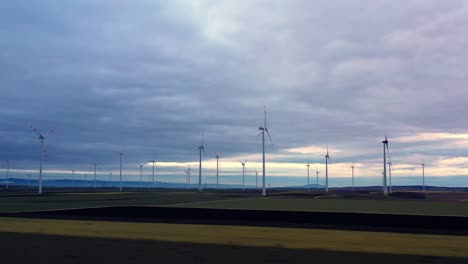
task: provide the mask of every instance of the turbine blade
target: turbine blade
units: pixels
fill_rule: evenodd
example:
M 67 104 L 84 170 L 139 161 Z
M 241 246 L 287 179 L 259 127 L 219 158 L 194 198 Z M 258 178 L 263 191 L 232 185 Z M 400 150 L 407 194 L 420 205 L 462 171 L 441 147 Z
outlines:
M 45 137 L 55 132 L 55 129 L 52 129 L 48 131 L 44 136 Z
M 31 126 L 33 125 L 30 125 L 30 128 L 36 133 L 40 136 L 42 136 L 42 134 L 35 128 Z
M 265 128 L 265 132 L 266 131 L 271 143 L 272 144 L 273 144 L 272 139 L 267 128 Z

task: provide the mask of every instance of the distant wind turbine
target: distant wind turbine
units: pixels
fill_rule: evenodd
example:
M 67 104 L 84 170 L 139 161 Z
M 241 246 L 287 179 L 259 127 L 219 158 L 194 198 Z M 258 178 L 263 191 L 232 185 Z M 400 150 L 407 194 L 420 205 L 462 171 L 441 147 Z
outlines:
M 422 165 L 421 163 L 422 169 L 423 185 L 423 192 L 425 192 L 425 163 L 424 159 Z
M 94 169 L 94 187 L 96 190 L 97 186 L 97 164 L 95 163 L 93 163 Z
M 392 167 L 393 165 L 391 161 L 390 154 L 389 156 L 388 168 L 389 170 L 389 192 L 391 195 L 392 191 Z
M 152 184 L 154 188 L 155 182 L 155 165 L 156 161 L 154 160 L 152 160 L 148 161 L 152 163 Z
M 307 187 L 309 193 L 310 191 L 310 172 L 309 174 L 310 168 L 310 162 L 308 162 L 307 166 L 306 164 L 307 170 Z
M 351 167 L 352 171 L 352 186 L 353 192 L 355 189 L 354 174 L 354 167 L 355 169 L 354 163 Z
M 204 132 L 202 132 L 202 140 L 201 144 L 198 148 L 199 152 L 199 188 L 198 188 L 201 193 L 202 190 L 202 150 L 205 157 L 206 155 L 204 147 Z
M 9 186 L 9 176 L 10 166 L 10 162 L 8 159 L 6 162 L 7 171 L 6 178 L 6 187 L 8 190 Z
M 258 171 L 256 168 L 255 172 L 256 176 L 256 189 L 258 189 Z
M 191 182 L 191 168 L 189 163 L 188 165 L 188 183 L 190 186 Z
M 72 170 L 72 186 L 74 189 L 75 185 L 75 170 Z
M 138 163 L 138 164 L 140 168 L 140 185 L 142 185 L 143 177 L 143 164 L 142 163 Z
M 125 153 L 121 151 L 117 152 L 117 154 L 119 154 L 120 161 L 119 182 L 119 191 L 122 191 L 122 155 Z
M 216 163 L 216 187 L 219 191 L 219 161 L 220 155 L 219 157 L 218 153 L 215 153 Z
M 316 167 L 316 184 L 318 188 L 319 182 L 318 177 L 319 173 L 318 169 Z
M 54 129 L 49 130 L 49 132 L 43 135 L 37 129 L 30 126 L 31 129 L 39 135 L 38 139 L 39 138 L 41 142 L 41 147 L 40 162 L 39 175 L 38 194 L 42 194 L 42 180 L 44 155 L 45 155 L 44 141 L 48 135 L 54 132 Z
M 382 142 L 383 144 L 383 169 L 384 167 L 383 174 L 383 195 L 387 197 L 388 195 L 387 181 L 386 174 L 386 170 L 387 164 L 386 160 L 387 156 L 386 152 L 388 149 L 388 140 L 386 135 L 385 138 Z
M 263 169 L 262 189 L 262 196 L 266 196 L 266 181 L 265 160 L 265 132 L 266 132 L 270 140 L 271 144 L 273 144 L 271 137 L 268 131 L 266 119 L 266 109 L 264 106 L 264 127 L 260 126 L 259 129 L 261 132 L 257 135 L 262 135 L 262 146 L 263 152 L 262 150 L 263 157 L 262 155 Z
M 242 184 L 243 188 L 242 186 L 243 191 L 245 191 L 245 165 L 247 161 L 246 159 L 244 162 L 240 161 L 240 163 L 241 163 L 243 167 L 243 171 Z
M 327 193 L 329 188 L 328 187 L 328 162 L 330 158 L 328 149 L 328 145 L 327 147 L 327 152 L 325 156 L 326 166 L 326 183 L 325 190 Z

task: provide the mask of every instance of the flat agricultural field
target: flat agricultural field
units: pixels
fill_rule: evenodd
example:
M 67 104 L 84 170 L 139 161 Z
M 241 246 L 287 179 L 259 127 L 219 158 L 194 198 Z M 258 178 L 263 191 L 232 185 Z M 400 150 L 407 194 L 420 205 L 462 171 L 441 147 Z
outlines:
M 437 215 L 458 216 L 468 216 L 468 202 L 446 201 L 421 200 L 401 199 L 390 199 L 386 200 L 342 198 L 312 198 L 291 198 L 278 196 L 276 197 L 257 198 L 219 201 L 209 201 L 197 203 L 174 205 L 178 207 L 201 208 L 232 209 L 287 211 L 302 211 L 325 212 L 347 212 L 370 213 L 395 214 Z
M 38 195 L 32 192 L 0 192 L 0 213 L 26 211 L 113 206 L 162 206 L 200 208 L 232 209 L 296 211 L 329 212 L 348 212 L 394 214 L 440 215 L 457 216 L 468 216 L 468 207 L 467 194 L 461 193 L 446 194 L 434 193 L 426 199 L 403 198 L 393 197 L 384 200 L 378 196 L 341 196 L 334 194 L 327 196 L 322 193 L 286 192 L 272 193 L 272 196 L 264 198 L 257 192 L 225 191 L 209 191 L 200 193 L 194 190 L 187 191 L 167 190 L 132 190 L 120 192 L 115 190 L 104 189 L 100 190 L 62 190 L 58 189 L 42 195 Z M 455 200 L 447 200 L 452 196 L 458 198 Z
M 0 192 L 0 213 L 111 206 L 123 220 L 113 221 L 102 219 L 98 221 L 92 220 L 52 219 L 0 217 L 0 247 L 4 252 L 5 263 L 24 263 L 28 262 L 43 263 L 153 263 L 157 261 L 164 263 L 304 263 L 305 259 L 328 263 L 438 263 L 468 263 L 468 236 L 448 234 L 412 233 L 364 230 L 339 230 L 296 227 L 251 226 L 220 223 L 216 223 L 130 222 L 125 213 L 128 208 L 138 211 L 137 205 L 146 210 L 171 209 L 166 207 L 186 207 L 199 212 L 196 208 L 240 209 L 255 210 L 283 211 L 283 215 L 289 211 L 320 212 L 345 212 L 468 216 L 468 203 L 464 202 L 434 199 L 416 199 L 392 197 L 388 199 L 368 196 L 362 197 L 326 196 L 322 194 L 292 193 L 275 193 L 264 199 L 255 192 L 207 192 L 164 190 L 137 190 L 122 192 L 107 190 L 80 191 L 56 190 L 40 196 L 30 192 Z M 101 212 L 104 208 L 92 209 Z M 170 218 L 163 212 L 162 217 Z M 184 214 L 182 219 L 190 217 Z M 184 208 L 171 208 L 179 210 Z
M 119 256 L 123 254 L 127 256 L 116 263 L 122 263 L 130 257 L 137 261 L 149 262 L 155 260 L 147 257 L 161 255 L 168 259 L 178 258 L 193 262 L 190 257 L 207 259 L 206 263 L 219 263 L 218 257 L 226 257 L 229 252 L 237 252 L 233 259 L 252 262 L 248 259 L 258 252 L 262 258 L 266 258 L 265 252 L 273 252 L 274 248 L 288 256 L 296 253 L 300 256 L 321 259 L 336 255 L 336 260 L 342 260 L 346 263 L 371 263 L 381 258 L 381 263 L 387 263 L 391 260 L 403 263 L 427 263 L 427 260 L 434 260 L 439 263 L 462 263 L 468 259 L 468 236 L 459 236 L 350 231 L 289 228 L 200 225 L 90 221 L 0 218 L 0 241 L 2 249 L 9 253 L 4 255 L 11 257 L 12 252 L 17 252 L 14 258 L 19 263 L 38 258 L 38 254 L 20 254 L 15 247 L 31 251 L 38 246 L 27 247 L 27 243 L 39 245 L 42 240 L 47 247 L 43 254 L 62 261 L 73 261 L 75 258 L 90 261 L 80 254 L 87 252 L 93 257 L 105 253 L 100 250 L 106 248 L 107 254 Z M 111 250 L 113 245 L 123 247 L 118 244 L 126 244 L 137 252 Z M 290 260 L 280 257 L 275 263 L 290 263 Z M 132 244 L 143 244 L 142 248 L 136 249 Z M 234 263 L 229 256 L 223 263 Z M 198 250 L 208 254 L 203 257 Z M 211 253 L 206 249 L 217 249 Z M 168 252 L 167 247 L 174 249 Z M 139 258 L 144 255 L 144 260 Z M 109 257 L 115 260 L 115 256 Z
M 85 192 L 65 190 L 57 190 L 46 193 L 42 195 L 38 195 L 32 192 L 0 192 L 0 213 L 26 211 L 32 211 L 58 209 L 80 208 L 108 206 L 143 205 L 151 206 L 176 204 L 228 199 L 241 198 L 243 194 L 238 194 L 214 192 L 205 192 L 199 193 L 195 191 L 179 191 L 157 190 L 115 191 L 117 190 L 98 190 L 94 192 Z

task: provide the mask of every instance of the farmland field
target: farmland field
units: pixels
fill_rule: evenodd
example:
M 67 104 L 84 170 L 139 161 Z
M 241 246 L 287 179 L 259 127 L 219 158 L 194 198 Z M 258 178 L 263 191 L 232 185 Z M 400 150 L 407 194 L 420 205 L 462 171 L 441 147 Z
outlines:
M 427 201 L 423 200 L 419 201 L 403 199 L 393 200 L 359 199 L 345 198 L 331 198 L 323 199 L 301 198 L 273 197 L 261 198 L 244 199 L 221 201 L 208 201 L 199 203 L 176 205 L 178 207 L 203 208 L 230 209 L 265 210 L 298 211 L 331 212 L 348 212 L 371 213 L 396 214 L 440 215 L 468 216 L 468 202 L 440 201 Z
M 21 234 L 25 237 L 33 235 L 74 237 L 79 238 L 119 239 L 157 241 L 214 245 L 223 245 L 268 248 L 335 251 L 365 253 L 369 252 L 383 254 L 441 257 L 451 257 L 468 258 L 468 237 L 464 236 L 431 235 L 421 234 L 406 234 L 377 232 L 345 231 L 291 228 L 255 227 L 226 226 L 140 223 L 93 221 L 56 220 L 9 218 L 0 218 L 0 238 L 11 233 Z
M 93 262 L 108 263 L 146 263 L 158 261 L 165 263 L 220 263 L 220 259 L 225 263 L 253 262 L 260 263 L 303 263 L 304 259 L 312 259 L 326 263 L 395 263 L 466 263 L 468 259 L 468 236 L 445 234 L 375 232 L 371 230 L 341 230 L 293 227 L 253 226 L 230 225 L 219 223 L 213 225 L 200 223 L 130 222 L 124 218 L 132 215 L 122 215 L 124 220 L 114 221 L 103 219 L 99 221 L 87 220 L 78 220 L 0 217 L 0 246 L 6 254 L 7 262 L 65 263 L 89 263 Z M 123 192 L 112 190 L 58 190 L 40 196 L 30 192 L 0 192 L 0 213 L 57 209 L 100 207 L 110 206 L 120 215 L 127 211 L 113 206 L 156 206 L 160 209 L 168 207 L 204 208 L 322 212 L 345 212 L 468 216 L 468 202 L 427 199 L 356 197 L 320 196 L 299 192 L 276 193 L 266 198 L 260 197 L 258 193 L 233 191 L 207 192 L 164 190 L 131 190 Z
M 350 212 L 396 214 L 444 215 L 463 216 L 468 216 L 468 202 L 427 199 L 378 199 L 366 197 L 346 197 L 322 196 L 318 197 L 314 194 L 300 193 L 300 197 L 291 197 L 289 192 L 279 193 L 266 198 L 260 197 L 259 193 L 234 191 L 213 191 L 209 192 L 162 190 L 134 190 L 119 192 L 115 190 L 104 189 L 95 191 L 91 190 L 70 192 L 70 190 L 57 190 L 40 196 L 32 192 L 0 192 L 0 213 L 11 212 L 91 207 L 136 205 L 137 206 L 161 206 L 203 208 L 271 210 L 295 211 L 334 212 Z

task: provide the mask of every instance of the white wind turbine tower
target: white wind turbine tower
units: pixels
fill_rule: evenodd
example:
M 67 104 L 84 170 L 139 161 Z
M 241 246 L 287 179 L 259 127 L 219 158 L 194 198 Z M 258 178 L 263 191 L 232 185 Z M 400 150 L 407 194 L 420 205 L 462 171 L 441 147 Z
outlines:
M 185 170 L 186 174 L 186 184 L 188 185 L 189 171 L 187 170 L 189 169 Z
M 382 142 L 383 144 L 383 169 L 384 167 L 383 174 L 383 194 L 384 196 L 388 196 L 387 180 L 386 175 L 387 164 L 386 160 L 387 156 L 386 152 L 388 149 L 388 140 L 386 135 L 385 138 Z
M 354 167 L 355 169 L 354 163 L 351 167 L 352 171 L 352 188 L 353 192 L 355 189 L 354 174 Z
M 93 163 L 94 169 L 94 187 L 96 190 L 97 186 L 97 164 L 95 163 Z
M 325 191 L 328 192 L 328 162 L 330 158 L 328 149 L 328 145 L 327 148 L 327 152 L 325 156 L 326 164 L 326 182 Z
M 261 125 L 259 128 L 262 132 L 260 132 L 257 136 L 261 134 L 262 136 L 262 158 L 263 170 L 262 189 L 262 196 L 266 196 L 266 181 L 265 160 L 265 132 L 266 132 L 270 140 L 271 144 L 273 144 L 271 137 L 268 131 L 266 119 L 266 110 L 264 106 L 264 124 L 263 128 Z
M 318 188 L 319 182 L 318 177 L 319 173 L 318 169 L 316 167 L 316 184 Z
M 215 153 L 216 161 L 216 187 L 219 191 L 219 157 L 218 153 Z
M 31 129 L 39 135 L 39 137 L 38 137 L 41 141 L 41 147 L 40 162 L 39 175 L 38 194 L 42 194 L 42 179 L 43 163 L 45 150 L 44 141 L 48 135 L 54 132 L 54 129 L 49 130 L 49 132 L 44 135 L 42 135 L 35 127 L 34 129 L 31 125 Z
M 116 153 L 119 154 L 120 160 L 119 176 L 119 191 L 122 191 L 122 156 L 124 153 L 125 152 L 120 151 Z
M 143 174 L 143 164 L 142 163 L 138 163 L 138 164 L 140 168 L 140 187 L 142 185 L 143 177 L 142 178 Z
M 8 190 L 9 186 L 9 176 L 10 166 L 10 162 L 8 159 L 6 163 L 7 167 L 6 182 L 6 187 Z
M 190 186 L 191 182 L 191 168 L 189 163 L 188 165 L 188 183 Z
M 421 163 L 422 168 L 423 184 L 423 192 L 425 192 L 425 163 L 424 159 L 422 165 Z
M 388 170 L 389 168 L 389 192 L 391 195 L 392 191 L 392 165 L 390 153 L 388 153 L 389 155 Z
M 310 172 L 309 174 L 310 168 L 310 162 L 308 162 L 307 166 L 306 164 L 307 170 L 307 187 L 309 193 L 310 191 Z
M 198 188 L 201 193 L 202 190 L 202 150 L 205 157 L 206 155 L 204 147 L 204 131 L 202 134 L 202 140 L 201 144 L 198 148 L 199 152 L 199 188 Z
M 72 188 L 76 187 L 75 186 L 75 170 L 72 170 Z
M 152 182 L 154 188 L 155 180 L 155 165 L 156 161 L 154 160 L 150 160 L 152 161 L 148 161 L 152 163 Z
M 255 172 L 256 176 L 256 189 L 258 189 L 258 171 L 256 168 Z
M 240 161 L 240 163 L 241 163 L 243 167 L 243 171 L 242 184 L 243 187 L 242 188 L 243 191 L 245 191 L 245 165 L 247 161 L 246 159 L 244 162 Z

